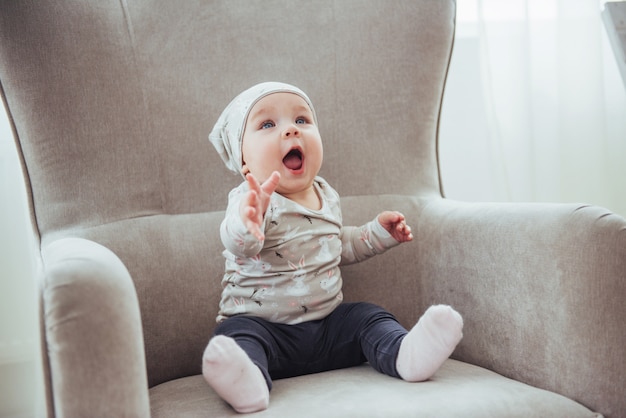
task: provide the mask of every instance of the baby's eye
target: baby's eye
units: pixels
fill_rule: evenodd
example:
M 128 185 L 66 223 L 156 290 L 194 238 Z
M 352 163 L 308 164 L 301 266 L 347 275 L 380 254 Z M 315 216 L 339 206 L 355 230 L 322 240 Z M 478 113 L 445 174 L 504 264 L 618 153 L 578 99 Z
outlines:
M 308 123 L 308 122 L 307 118 L 303 117 L 300 117 L 296 119 L 296 124 L 304 124 Z
M 267 129 L 271 128 L 275 126 L 274 122 L 270 121 L 266 121 L 262 123 L 260 127 L 262 128 L 260 129 Z

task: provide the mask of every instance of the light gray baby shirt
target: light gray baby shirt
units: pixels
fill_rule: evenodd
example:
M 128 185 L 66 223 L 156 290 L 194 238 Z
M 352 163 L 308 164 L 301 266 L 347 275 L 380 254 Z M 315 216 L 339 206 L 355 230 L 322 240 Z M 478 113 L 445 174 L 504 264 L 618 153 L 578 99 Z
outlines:
M 249 189 L 246 181 L 231 191 L 225 217 L 220 228 L 221 239 L 225 247 L 225 274 L 222 281 L 223 290 L 217 322 L 236 315 L 250 315 L 278 323 L 292 324 L 324 318 L 343 301 L 341 272 L 338 265 L 357 262 L 383 252 L 399 244 L 375 219 L 360 227 L 343 227 L 339 194 L 321 177 L 316 177 L 314 185 L 322 203 L 321 210 L 311 210 L 277 193 L 272 194 L 262 227 L 266 240 L 260 241 L 248 232 L 239 214 L 241 199 Z

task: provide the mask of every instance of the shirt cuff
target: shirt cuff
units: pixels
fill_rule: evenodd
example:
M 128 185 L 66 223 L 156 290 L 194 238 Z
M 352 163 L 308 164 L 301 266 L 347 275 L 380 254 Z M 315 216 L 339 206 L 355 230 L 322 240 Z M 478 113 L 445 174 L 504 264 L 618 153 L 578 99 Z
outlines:
M 386 249 L 394 247 L 401 243 L 395 239 L 380 223 L 377 216 L 372 222 L 371 230 L 373 235 L 375 236 L 384 247 Z

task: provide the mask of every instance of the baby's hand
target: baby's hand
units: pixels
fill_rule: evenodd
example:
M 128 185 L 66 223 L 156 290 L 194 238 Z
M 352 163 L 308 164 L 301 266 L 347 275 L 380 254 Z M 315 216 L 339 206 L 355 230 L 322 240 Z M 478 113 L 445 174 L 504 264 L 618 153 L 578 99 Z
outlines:
M 261 228 L 266 210 L 269 205 L 271 195 L 279 184 L 280 174 L 276 171 L 261 185 L 258 181 L 250 172 L 246 176 L 250 189 L 241 202 L 240 211 L 240 215 L 244 224 L 249 232 L 253 234 L 258 240 L 263 241 L 265 238 Z
M 385 211 L 378 215 L 378 221 L 399 243 L 411 241 L 413 237 L 410 226 L 406 225 L 404 215 L 399 212 L 393 211 Z

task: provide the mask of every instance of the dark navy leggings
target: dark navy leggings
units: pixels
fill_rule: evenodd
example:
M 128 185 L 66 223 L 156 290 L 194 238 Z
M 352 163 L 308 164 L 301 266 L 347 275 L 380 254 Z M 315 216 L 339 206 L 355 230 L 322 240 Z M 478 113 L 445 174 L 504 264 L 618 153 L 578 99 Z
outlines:
M 399 377 L 396 368 L 396 360 L 401 342 L 407 332 L 398 322 L 395 317 L 380 307 L 367 303 L 345 303 L 340 305 L 326 318 L 294 325 L 272 323 L 260 318 L 248 316 L 235 316 L 224 321 L 216 327 L 215 335 L 224 335 L 233 338 L 261 370 L 271 391 L 272 380 L 355 366 L 368 361 L 375 370 L 390 376 Z

